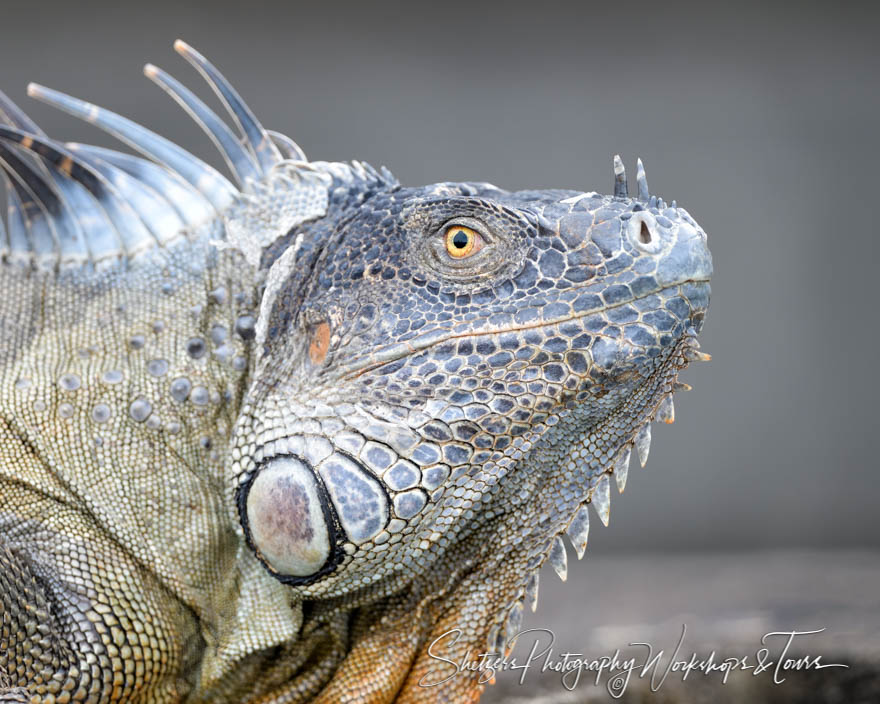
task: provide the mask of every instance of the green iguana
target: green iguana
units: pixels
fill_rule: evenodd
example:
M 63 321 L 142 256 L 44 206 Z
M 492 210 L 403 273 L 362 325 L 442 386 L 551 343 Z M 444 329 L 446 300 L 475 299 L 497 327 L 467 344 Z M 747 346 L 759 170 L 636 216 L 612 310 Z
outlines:
M 485 183 L 441 183 L 412 189 L 364 163 L 311 162 L 288 137 L 264 129 L 228 82 L 200 55 L 180 41 L 174 47 L 205 77 L 235 121 L 236 133 L 190 91 L 153 65 L 144 71 L 208 132 L 236 182 L 159 135 L 114 113 L 34 84 L 28 93 L 110 132 L 142 155 L 52 140 L 5 96 L 0 96 L 0 172 L 7 181 L 8 219 L 0 228 L 0 702 L 464 702 L 478 699 L 484 685 L 476 672 L 431 687 L 445 672 L 431 648 L 502 652 L 520 628 L 524 607 L 537 604 L 537 571 L 546 560 L 566 578 L 566 531 L 579 558 L 587 543 L 590 503 L 607 525 L 612 481 L 623 491 L 632 446 L 647 459 L 652 419 L 671 422 L 678 373 L 688 362 L 708 358 L 695 343 L 708 303 L 712 265 L 705 234 L 686 211 L 651 194 L 640 162 L 637 197 L 629 197 L 624 166 L 615 156 L 613 195 L 563 190 L 505 191 Z

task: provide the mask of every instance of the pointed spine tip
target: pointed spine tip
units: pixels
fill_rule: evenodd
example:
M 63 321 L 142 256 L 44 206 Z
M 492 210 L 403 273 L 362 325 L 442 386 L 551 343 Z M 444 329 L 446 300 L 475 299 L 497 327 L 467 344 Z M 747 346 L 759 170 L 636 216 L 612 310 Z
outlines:
M 39 84 L 31 82 L 27 84 L 26 92 L 28 96 L 34 98 L 38 97 L 45 92 L 45 88 Z
M 186 42 L 178 38 L 174 43 L 174 49 L 178 54 L 187 59 L 190 60 L 205 62 L 206 60 L 204 56 L 193 47 Z
M 688 361 L 695 362 L 707 362 L 712 360 L 712 356 L 709 354 L 696 349 L 690 348 L 685 353 L 685 357 Z
M 665 423 L 670 424 L 674 423 L 675 417 L 674 401 L 673 400 L 672 395 L 667 395 L 661 402 L 658 407 L 656 415 L 656 419 Z
M 651 437 L 651 427 L 650 422 L 646 422 L 638 432 L 635 439 L 635 444 L 639 460 L 640 466 L 644 468 L 647 462 L 650 451 Z
M 619 491 L 622 495 L 626 486 L 631 455 L 631 450 L 628 446 L 621 454 L 615 464 L 613 471 Z
M 606 472 L 599 479 L 594 489 L 591 499 L 591 503 L 604 526 L 608 527 L 610 520 L 611 497 L 610 490 L 609 476 Z
M 152 79 L 156 77 L 159 73 L 159 68 L 151 63 L 148 63 L 143 66 L 143 74 L 148 78 Z
M 561 581 L 565 582 L 567 579 L 567 553 L 562 539 L 558 535 L 554 538 L 548 558 L 551 566 L 554 570 Z
M 637 179 L 639 199 L 643 201 L 648 201 L 650 197 L 644 166 L 642 161 L 639 157 L 637 160 Z
M 615 155 L 613 159 L 614 185 L 614 196 L 620 198 L 626 198 L 628 195 L 625 167 L 619 155 Z

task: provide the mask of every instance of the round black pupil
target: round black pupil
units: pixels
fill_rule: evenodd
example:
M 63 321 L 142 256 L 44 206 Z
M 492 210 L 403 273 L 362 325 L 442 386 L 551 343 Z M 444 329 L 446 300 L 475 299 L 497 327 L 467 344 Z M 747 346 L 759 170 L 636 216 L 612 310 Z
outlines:
M 461 230 L 458 230 L 453 236 L 452 241 L 453 245 L 458 249 L 462 249 L 466 247 L 469 239 L 467 234 Z

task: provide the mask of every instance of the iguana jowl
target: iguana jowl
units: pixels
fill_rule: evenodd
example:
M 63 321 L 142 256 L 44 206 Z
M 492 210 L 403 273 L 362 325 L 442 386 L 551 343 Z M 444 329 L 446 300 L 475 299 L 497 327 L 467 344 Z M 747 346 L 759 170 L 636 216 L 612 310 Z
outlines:
M 537 597 L 537 570 L 546 560 L 565 578 L 565 531 L 580 558 L 587 543 L 589 502 L 607 524 L 612 480 L 623 490 L 632 446 L 645 464 L 653 419 L 672 420 L 678 370 L 704 356 L 694 339 L 707 308 L 712 267 L 704 233 L 685 210 L 651 195 L 640 162 L 637 197 L 629 197 L 623 164 L 614 157 L 614 195 L 555 190 L 507 192 L 485 183 L 444 183 L 411 189 L 365 164 L 310 162 L 290 139 L 264 129 L 213 65 L 180 41 L 175 48 L 203 74 L 230 112 L 243 137 L 233 132 L 195 95 L 154 66 L 145 71 L 205 128 L 226 159 L 237 185 L 177 146 L 116 114 L 35 85 L 30 94 L 107 130 L 147 157 L 50 139 L 1 93 L 0 156 L 9 205 L 0 282 L 0 701 L 119 702 L 474 701 L 480 695 L 479 673 L 424 687 L 449 673 L 428 652 L 431 642 L 464 651 L 502 650 Z

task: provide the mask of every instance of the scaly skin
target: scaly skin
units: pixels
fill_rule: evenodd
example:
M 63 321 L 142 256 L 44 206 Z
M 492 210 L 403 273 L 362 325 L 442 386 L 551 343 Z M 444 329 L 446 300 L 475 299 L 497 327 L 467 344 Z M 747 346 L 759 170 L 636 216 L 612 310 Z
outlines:
M 87 702 L 466 702 L 480 699 L 481 673 L 452 676 L 444 657 L 505 649 L 537 595 L 537 569 L 547 560 L 564 576 L 566 530 L 580 556 L 585 548 L 589 502 L 607 523 L 610 477 L 623 487 L 631 447 L 646 457 L 651 419 L 669 420 L 678 371 L 702 355 L 694 341 L 708 304 L 711 263 L 704 233 L 685 211 L 649 195 L 640 169 L 638 198 L 629 198 L 618 161 L 614 196 L 568 191 L 507 192 L 486 184 L 441 184 L 409 189 L 363 165 L 304 163 L 293 144 L 273 147 L 258 132 L 244 157 L 231 147 L 233 167 L 256 173 L 232 203 L 168 241 L 92 264 L 40 249 L 38 202 L 60 232 L 65 224 L 38 183 L 19 193 L 31 243 L 23 254 L 11 229 L 0 274 L 0 409 L 0 701 Z M 2 158 L 11 176 L 24 173 L 14 157 L 42 154 L 32 173 L 63 190 L 55 172 L 86 180 L 76 167 L 52 157 L 35 128 L 7 102 Z M 94 227 L 80 219 L 92 260 L 98 248 Z

